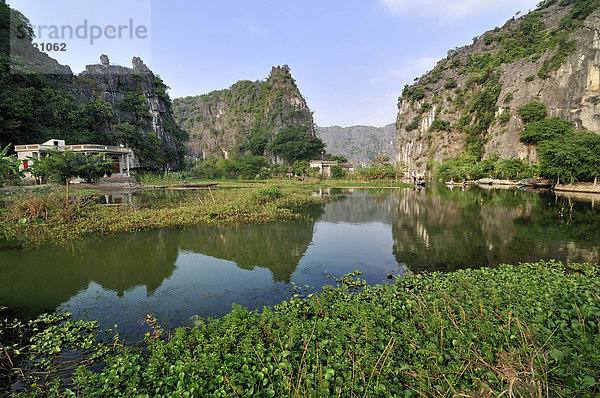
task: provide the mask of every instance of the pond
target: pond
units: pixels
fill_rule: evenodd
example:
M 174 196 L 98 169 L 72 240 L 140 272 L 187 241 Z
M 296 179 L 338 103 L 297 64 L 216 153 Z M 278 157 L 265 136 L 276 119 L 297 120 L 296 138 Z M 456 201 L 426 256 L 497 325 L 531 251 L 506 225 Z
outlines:
M 91 239 L 68 246 L 0 251 L 0 304 L 15 310 L 19 316 L 30 316 L 49 310 L 73 313 L 76 318 L 98 319 L 106 329 L 116 325 L 121 337 L 131 342 L 140 339 L 149 327 L 142 322 L 146 313 L 153 313 L 163 327 L 170 328 L 191 324 L 192 316 L 211 317 L 225 315 L 234 302 L 255 310 L 288 299 L 306 285 L 313 291 L 347 273 L 360 269 L 368 283 L 386 282 L 388 274 L 402 275 L 406 272 L 443 271 L 554 258 L 561 261 L 597 263 L 600 244 L 600 209 L 594 199 L 563 197 L 551 193 L 527 192 L 519 190 L 486 190 L 473 186 L 451 190 L 443 186 L 433 186 L 419 190 L 405 189 L 333 190 L 320 193 L 331 196 L 331 200 L 313 214 L 314 221 L 145 231 Z

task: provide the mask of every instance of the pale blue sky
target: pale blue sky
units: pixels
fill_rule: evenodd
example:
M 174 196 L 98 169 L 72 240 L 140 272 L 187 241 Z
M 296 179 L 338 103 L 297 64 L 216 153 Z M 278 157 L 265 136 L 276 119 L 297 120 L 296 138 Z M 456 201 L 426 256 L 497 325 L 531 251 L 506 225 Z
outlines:
M 156 74 L 160 75 L 170 87 L 170 97 L 194 95 L 228 87 L 240 79 L 259 80 L 267 77 L 273 65 L 288 64 L 315 117 L 316 123 L 321 126 L 337 125 L 346 126 L 360 124 L 382 126 L 395 121 L 397 99 L 404 85 L 433 67 L 436 61 L 445 56 L 448 49 L 471 43 L 473 37 L 502 24 L 518 11 L 525 12 L 534 8 L 539 0 L 343 0 L 306 0 L 299 2 L 263 0 L 183 1 L 119 0 L 9 0 L 9 4 L 29 17 L 33 25 L 81 25 L 86 18 L 89 25 L 107 26 L 133 23 L 148 27 L 148 36 L 144 38 L 98 39 L 92 46 L 87 38 L 70 41 L 66 52 L 50 54 L 72 68 L 75 73 L 81 72 L 86 64 L 97 63 L 100 52 L 108 54 L 112 63 L 131 66 L 131 56 L 140 56 Z

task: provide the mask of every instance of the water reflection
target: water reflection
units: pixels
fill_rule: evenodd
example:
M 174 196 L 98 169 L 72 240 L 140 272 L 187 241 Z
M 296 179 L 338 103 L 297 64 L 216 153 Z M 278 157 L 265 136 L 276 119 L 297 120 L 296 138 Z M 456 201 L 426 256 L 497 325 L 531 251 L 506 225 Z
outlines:
M 496 190 L 487 190 L 476 187 L 469 187 L 464 190 L 451 190 L 442 186 L 434 186 L 420 192 L 413 190 L 397 190 L 393 230 L 395 256 L 399 263 L 406 264 L 414 272 L 429 270 L 450 271 L 467 267 L 495 266 L 501 263 L 513 263 L 551 259 L 578 262 L 598 262 L 599 231 L 600 214 L 587 204 L 573 201 L 569 207 L 569 221 L 565 220 L 564 201 L 550 193 L 527 192 L 516 189 Z
M 80 317 L 101 320 L 103 326 L 112 327 L 116 322 L 123 337 L 138 338 L 143 334 L 142 317 L 149 312 L 155 313 L 165 327 L 175 327 L 186 323 L 192 315 L 219 316 L 229 311 L 232 302 L 256 309 L 279 302 L 291 294 L 290 282 L 315 288 L 331 282 L 325 272 L 338 276 L 360 269 L 369 283 L 380 283 L 388 273 L 403 274 L 405 267 L 415 272 L 426 270 L 448 271 L 468 267 L 476 267 L 552 258 L 564 261 L 584 261 L 597 263 L 600 244 L 600 210 L 594 201 L 581 201 L 578 197 L 510 190 L 486 190 L 475 187 L 450 190 L 442 185 L 419 189 L 329 190 L 330 201 L 313 213 L 314 222 L 262 224 L 147 231 L 91 240 L 68 247 L 45 247 L 29 250 L 0 250 L 0 304 L 20 310 L 20 315 L 33 315 L 45 310 L 69 311 Z M 159 196 L 147 196 L 145 200 L 165 200 Z
M 55 308 L 93 283 L 100 285 L 103 289 L 115 292 L 118 297 L 138 287 L 145 287 L 145 294 L 148 298 L 173 274 L 178 258 L 194 253 L 233 262 L 240 268 L 250 270 L 257 266 L 271 271 L 273 280 L 287 283 L 312 239 L 313 222 L 298 223 L 281 223 L 266 225 L 244 225 L 215 228 L 200 227 L 183 230 L 161 230 L 140 232 L 133 234 L 120 234 L 114 237 L 90 241 L 70 247 L 49 247 L 25 251 L 11 250 L 2 252 L 2 271 L 0 275 L 0 300 L 11 308 L 27 308 L 26 314 L 33 314 L 43 310 Z

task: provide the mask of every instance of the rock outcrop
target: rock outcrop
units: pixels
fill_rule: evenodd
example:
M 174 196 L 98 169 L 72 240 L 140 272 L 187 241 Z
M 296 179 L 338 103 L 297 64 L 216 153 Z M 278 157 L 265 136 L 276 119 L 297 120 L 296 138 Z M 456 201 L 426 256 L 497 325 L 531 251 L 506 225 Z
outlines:
M 197 158 L 227 158 L 232 155 L 250 152 L 256 155 L 265 155 L 274 159 L 268 152 L 265 145 L 256 145 L 251 151 L 244 147 L 251 141 L 267 143 L 271 141 L 279 129 L 288 124 L 299 124 L 307 126 L 314 135 L 314 124 L 312 114 L 291 75 L 289 66 L 272 67 L 271 75 L 265 81 L 239 81 L 227 89 L 196 96 L 173 99 L 174 111 L 177 122 L 190 136 L 189 146 L 193 156 Z
M 511 19 L 502 27 L 489 31 L 477 38 L 473 45 L 449 51 L 448 57 L 439 61 L 435 68 L 420 78 L 417 83 L 406 87 L 398 102 L 399 111 L 396 124 L 396 160 L 408 162 L 410 175 L 423 175 L 437 162 L 467 152 L 484 158 L 495 152 L 503 158 L 514 157 L 534 161 L 538 159 L 535 147 L 523 144 L 518 138 L 524 124 L 518 112 L 520 107 L 534 100 L 543 103 L 548 110 L 548 117 L 559 117 L 571 122 L 578 129 L 600 131 L 600 17 L 600 13 L 590 0 L 556 1 L 541 2 L 538 10 L 517 19 Z
M 132 68 L 111 65 L 107 55 L 101 55 L 99 64 L 87 66 L 85 71 L 76 76 L 68 66 L 63 66 L 34 45 L 32 32 L 27 17 L 0 1 L 0 82 L 0 115 L 0 146 L 39 143 L 52 138 L 65 139 L 69 144 L 90 143 L 114 145 L 123 144 L 133 148 L 141 167 L 151 169 L 172 169 L 182 167 L 184 156 L 187 152 L 187 136 L 175 123 L 171 110 L 171 101 L 167 92 L 167 86 L 137 57 L 133 57 Z
M 140 166 L 153 169 L 160 167 L 167 169 L 179 168 L 187 151 L 185 144 L 187 136 L 175 123 L 171 109 L 171 101 L 166 91 L 167 87 L 144 63 L 139 57 L 132 57 L 132 68 L 110 65 L 107 55 L 102 55 L 101 64 L 87 65 L 86 70 L 75 78 L 77 97 L 80 102 L 87 103 L 100 100 L 110 107 L 113 118 L 108 127 L 114 132 L 113 136 L 123 140 L 123 144 L 133 146 L 141 151 Z M 156 139 L 160 146 L 155 153 L 149 154 L 147 149 L 140 146 L 151 146 Z M 135 130 L 119 134 L 119 130 L 127 130 L 127 128 Z

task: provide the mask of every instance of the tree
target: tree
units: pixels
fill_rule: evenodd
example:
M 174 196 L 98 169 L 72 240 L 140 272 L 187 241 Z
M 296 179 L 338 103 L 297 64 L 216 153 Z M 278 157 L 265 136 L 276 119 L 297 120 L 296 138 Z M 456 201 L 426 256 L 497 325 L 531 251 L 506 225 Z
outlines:
M 381 167 L 389 162 L 389 157 L 385 154 L 381 153 L 377 153 L 379 154 L 376 154 L 373 160 L 373 165 L 377 165 L 377 166 Z
M 15 155 L 7 155 L 11 144 L 7 144 L 5 148 L 0 148 L 0 185 L 3 181 L 8 180 L 23 175 L 19 169 L 19 160 L 15 159 Z
M 525 126 L 524 130 L 520 135 L 520 141 L 530 144 L 536 144 L 542 141 L 557 138 L 569 134 L 573 132 L 573 128 L 570 123 L 559 118 L 554 118 L 548 119 L 547 118 L 531 123 Z
M 332 165 L 330 169 L 330 174 L 331 178 L 336 179 L 342 179 L 346 177 L 346 170 L 340 166 L 338 165 Z
M 32 168 L 33 174 L 37 176 L 47 175 L 50 180 L 57 183 L 65 184 L 68 179 L 75 177 L 83 178 L 87 182 L 94 182 L 104 175 L 111 173 L 114 167 L 112 160 L 105 160 L 103 154 L 88 155 L 68 150 L 66 151 L 57 151 L 49 154 L 33 163 Z
M 340 163 L 347 163 L 348 161 L 347 157 L 342 155 L 326 155 L 326 160 L 332 161 L 336 161 Z
M 273 154 L 280 157 L 290 164 L 298 160 L 308 160 L 319 157 L 325 146 L 324 142 L 312 134 L 308 126 L 297 124 L 290 124 L 281 128 L 277 133 L 273 141 L 270 145 L 270 149 Z
M 293 163 L 293 173 L 296 175 L 304 175 L 308 174 L 309 170 L 309 162 L 306 160 L 298 160 Z
M 260 174 L 261 169 L 267 166 L 269 162 L 265 157 L 261 156 L 247 155 L 237 159 L 237 163 L 238 175 L 244 178 L 254 178 Z
M 572 183 L 578 181 L 594 181 L 600 174 L 600 135 L 590 132 L 583 132 L 578 134 L 568 135 L 551 140 L 542 142 L 539 146 L 541 175 L 551 178 L 555 178 Z

